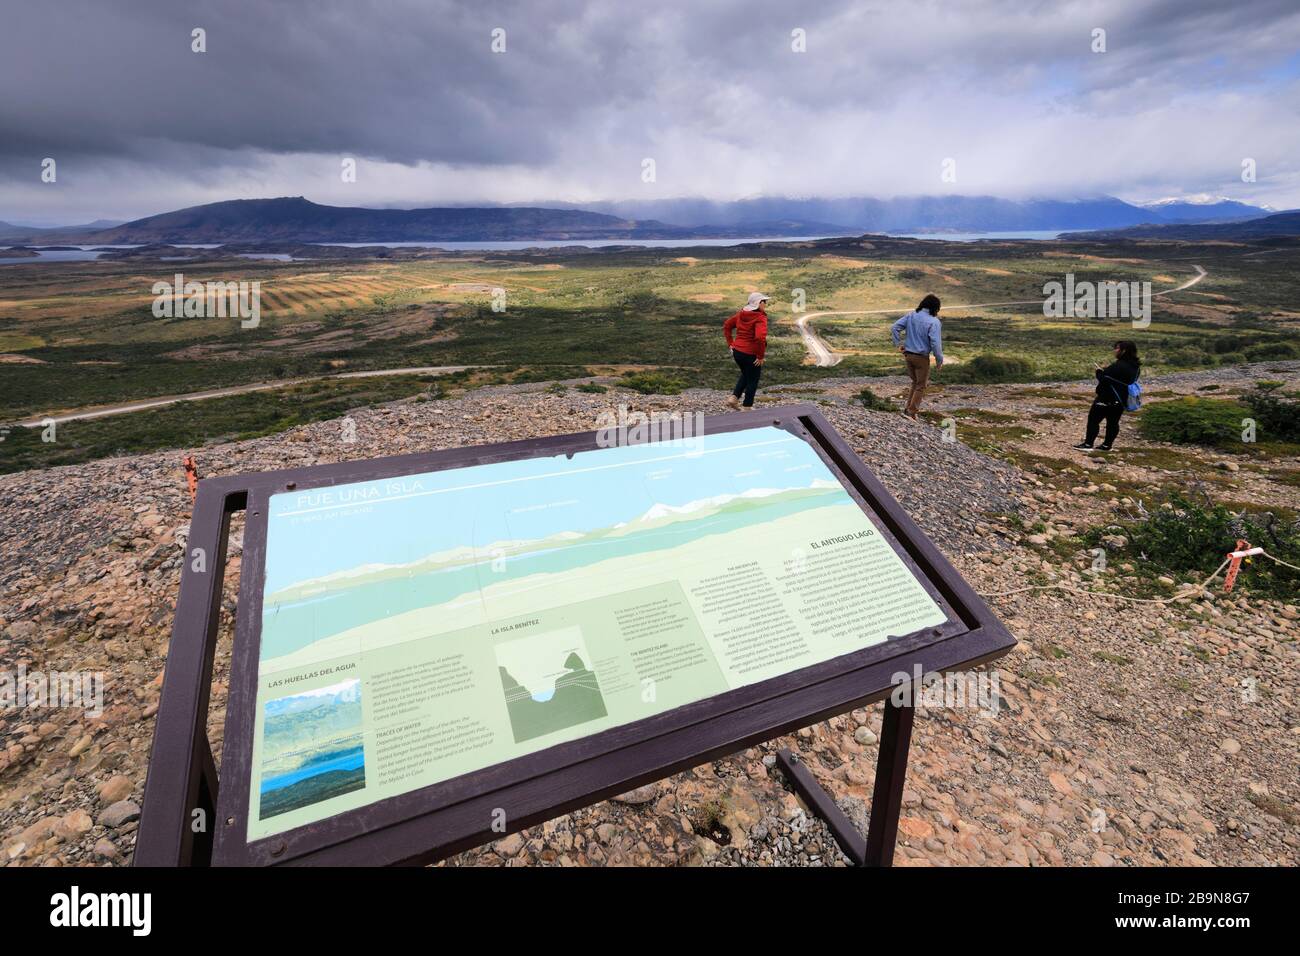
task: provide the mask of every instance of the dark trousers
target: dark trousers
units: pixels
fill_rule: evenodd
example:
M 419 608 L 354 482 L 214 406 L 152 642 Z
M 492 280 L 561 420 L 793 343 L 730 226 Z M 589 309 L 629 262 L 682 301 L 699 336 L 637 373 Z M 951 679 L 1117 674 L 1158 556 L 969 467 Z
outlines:
M 1103 444 L 1108 446 L 1112 444 L 1118 433 L 1120 419 L 1125 409 L 1122 403 L 1106 403 L 1099 400 L 1094 402 L 1089 411 L 1086 433 L 1084 441 L 1089 445 L 1093 444 L 1098 434 L 1101 421 L 1104 419 L 1106 423 L 1106 430 Z
M 732 394 L 737 398 L 743 397 L 743 407 L 752 407 L 763 366 L 756 364 L 756 357 L 733 348 L 732 355 L 741 370 Z

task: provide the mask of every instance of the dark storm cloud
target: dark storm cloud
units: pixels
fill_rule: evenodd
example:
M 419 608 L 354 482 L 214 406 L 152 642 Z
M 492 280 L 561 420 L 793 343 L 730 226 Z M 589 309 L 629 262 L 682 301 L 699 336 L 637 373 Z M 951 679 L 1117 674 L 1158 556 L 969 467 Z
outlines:
M 159 0 L 53 0 L 9 6 L 0 40 L 0 181 L 0 212 L 54 202 L 87 203 L 92 182 L 105 211 L 157 198 L 139 213 L 228 194 L 319 193 L 341 198 L 324 170 L 342 155 L 365 159 L 375 175 L 351 195 L 369 202 L 410 203 L 478 190 L 470 199 L 635 194 L 641 157 L 657 158 L 663 194 L 739 191 L 822 193 L 912 191 L 926 184 L 877 155 L 917 150 L 926 160 L 956 155 L 972 186 L 994 192 L 1120 190 L 1126 186 L 1206 183 L 1258 152 L 1273 176 L 1294 174 L 1297 83 L 1300 12 L 1294 0 L 1104 0 L 1064 3 L 987 0 L 964 2 L 655 2 L 458 3 L 405 0 L 230 0 L 188 3 Z M 34 184 L 31 173 L 45 155 L 58 158 L 67 189 L 57 195 Z M 190 31 L 206 29 L 207 53 L 190 52 Z M 791 53 L 793 28 L 807 30 L 807 54 Z M 1106 54 L 1089 50 L 1094 27 L 1107 30 Z M 505 28 L 507 53 L 491 52 L 492 29 Z M 1072 151 L 1058 145 L 1072 124 L 1083 131 Z M 1184 129 L 1195 116 L 1209 128 Z M 1089 135 L 1112 139 L 1104 151 Z

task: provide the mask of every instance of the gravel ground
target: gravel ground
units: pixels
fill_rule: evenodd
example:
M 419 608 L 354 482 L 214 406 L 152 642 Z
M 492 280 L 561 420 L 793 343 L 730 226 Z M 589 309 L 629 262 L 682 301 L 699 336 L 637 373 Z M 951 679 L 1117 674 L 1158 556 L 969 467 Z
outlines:
M 913 865 L 1023 865 L 1296 864 L 1300 857 L 1300 725 L 1296 704 L 1296 608 L 1239 596 L 1172 606 L 1137 605 L 1057 591 L 1039 591 L 990 601 L 1021 642 L 997 667 L 1000 705 L 995 717 L 974 708 L 919 708 L 896 862 Z M 122 864 L 131 857 L 189 514 L 179 450 L 0 477 L 0 660 L 32 670 L 88 670 L 106 673 L 105 710 L 97 719 L 75 710 L 0 711 L 0 863 L 12 865 Z M 866 822 L 881 712 L 873 707 L 837 718 L 460 855 L 445 865 L 844 865 L 823 824 L 809 817 L 771 763 L 777 747 L 794 747 L 853 818 Z M 944 438 L 940 429 L 848 403 L 863 383 L 886 391 L 892 380 L 840 381 L 766 391 L 765 401 L 816 398 L 844 437 L 979 591 L 999 591 L 1042 577 L 1086 585 L 1080 566 L 1034 544 L 1008 515 L 1061 532 L 1111 506 L 1104 490 L 1071 492 L 1070 483 L 1087 479 L 1019 469 Z M 620 388 L 598 395 L 523 385 L 483 389 L 458 399 L 396 403 L 352 412 L 356 442 L 339 421 L 317 423 L 271 437 L 194 449 L 204 476 L 282 468 L 593 429 L 599 412 L 622 403 L 647 411 L 722 411 L 722 394 L 703 390 L 647 398 Z M 1032 418 L 1038 411 L 1007 395 L 1018 386 L 949 386 L 930 407 L 1018 405 Z M 230 645 L 219 646 L 209 734 L 219 755 Z M 223 615 L 229 632 L 240 557 L 237 522 Z M 1182 387 L 1230 379 L 1234 370 L 1190 373 Z M 1077 399 L 1081 385 L 1037 386 Z

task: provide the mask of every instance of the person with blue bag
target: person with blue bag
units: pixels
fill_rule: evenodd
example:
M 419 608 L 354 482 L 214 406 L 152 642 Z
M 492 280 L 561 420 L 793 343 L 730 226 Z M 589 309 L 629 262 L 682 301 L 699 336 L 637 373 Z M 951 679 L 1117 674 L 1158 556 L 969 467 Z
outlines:
M 1084 441 L 1072 447 L 1081 450 L 1092 451 L 1103 419 L 1107 423 L 1103 444 L 1096 450 L 1109 452 L 1118 433 L 1120 418 L 1125 411 L 1137 411 L 1140 407 L 1141 388 L 1138 383 L 1140 365 L 1135 342 L 1122 340 L 1114 343 L 1115 361 L 1106 367 L 1096 364 L 1095 375 L 1097 379 L 1094 401 L 1089 412 Z

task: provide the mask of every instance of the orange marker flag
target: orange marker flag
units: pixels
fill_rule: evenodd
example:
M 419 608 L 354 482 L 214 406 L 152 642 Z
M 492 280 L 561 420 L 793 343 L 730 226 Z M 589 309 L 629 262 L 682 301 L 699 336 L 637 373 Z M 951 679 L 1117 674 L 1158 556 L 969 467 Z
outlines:
M 198 479 L 196 462 L 193 455 L 187 455 L 184 459 L 183 463 L 192 504 L 196 498 Z

